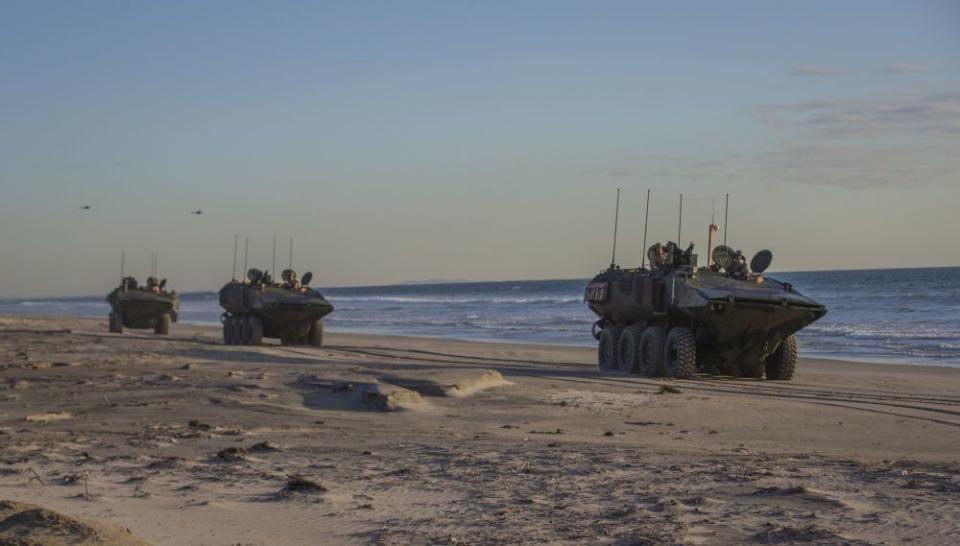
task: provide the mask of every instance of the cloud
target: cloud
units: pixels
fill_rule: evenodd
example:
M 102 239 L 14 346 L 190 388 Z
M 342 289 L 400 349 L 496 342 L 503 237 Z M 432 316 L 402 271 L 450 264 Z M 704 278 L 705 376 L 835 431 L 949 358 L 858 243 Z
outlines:
M 763 105 L 755 110 L 755 114 L 765 123 L 779 128 L 790 127 L 810 130 L 818 137 L 865 137 L 887 135 L 901 136 L 910 135 L 960 135 L 960 92 L 874 99 L 844 99 L 809 101 Z
M 889 64 L 884 69 L 884 73 L 894 75 L 905 74 L 920 73 L 929 71 L 932 67 L 926 64 Z
M 826 77 L 847 75 L 851 72 L 845 68 L 817 65 L 808 65 L 799 67 L 789 72 L 789 75 L 796 76 Z

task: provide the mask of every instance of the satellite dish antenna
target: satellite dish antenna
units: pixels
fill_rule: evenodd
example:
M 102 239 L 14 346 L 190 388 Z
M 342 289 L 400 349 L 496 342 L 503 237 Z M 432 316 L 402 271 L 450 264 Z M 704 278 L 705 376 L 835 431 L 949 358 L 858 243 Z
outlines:
M 256 268 L 252 268 L 248 270 L 247 275 L 248 280 L 252 283 L 256 283 L 261 276 L 261 272 Z
M 313 277 L 312 272 L 305 272 L 301 279 L 301 284 L 304 286 L 308 286 L 311 281 Z
M 715 263 L 725 270 L 729 270 L 732 263 L 735 252 L 732 248 L 724 245 L 720 245 L 713 249 L 712 256 L 713 262 Z
M 770 250 L 765 249 L 756 253 L 754 257 L 752 258 L 750 266 L 752 271 L 759 274 L 764 272 L 771 264 L 773 256 Z

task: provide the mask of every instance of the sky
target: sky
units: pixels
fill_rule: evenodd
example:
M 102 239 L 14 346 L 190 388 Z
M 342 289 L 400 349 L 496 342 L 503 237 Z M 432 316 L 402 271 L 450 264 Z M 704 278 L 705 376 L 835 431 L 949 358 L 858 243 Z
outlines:
M 960 265 L 960 3 L 953 1 L 757 1 L 277 2 L 4 1 L 0 1 L 0 297 L 104 294 L 118 282 L 122 250 L 128 274 L 146 277 L 155 251 L 161 272 L 178 291 L 215 290 L 232 275 L 234 234 L 249 242 L 248 267 L 271 268 L 273 236 L 279 237 L 279 263 L 286 263 L 288 238 L 294 238 L 294 269 L 313 271 L 318 286 L 366 285 L 442 279 L 489 280 L 589 277 L 610 263 L 616 189 L 622 188 L 617 263 L 636 267 L 642 254 L 645 195 L 651 189 L 648 243 L 677 238 L 679 194 L 684 193 L 682 242 L 695 242 L 703 257 L 711 215 L 722 225 L 724 194 L 730 194 L 727 242 L 749 254 L 766 247 L 775 253 L 771 271 Z

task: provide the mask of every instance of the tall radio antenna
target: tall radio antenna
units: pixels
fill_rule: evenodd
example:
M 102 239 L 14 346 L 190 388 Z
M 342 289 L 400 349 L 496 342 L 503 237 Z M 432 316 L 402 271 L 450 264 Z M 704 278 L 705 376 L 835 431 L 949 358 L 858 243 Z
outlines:
M 293 239 L 292 236 L 289 240 L 289 261 L 288 268 L 292 270 L 293 268 Z
M 125 251 L 121 250 L 121 260 L 120 275 L 121 283 L 122 285 L 123 281 L 125 274 Z
M 723 241 L 723 245 L 726 246 L 727 242 L 727 225 L 729 205 L 729 192 L 725 196 L 725 205 L 724 218 Z
M 250 239 L 248 235 L 245 239 L 245 247 L 243 263 L 243 272 L 245 276 L 247 270 L 248 272 L 247 266 L 248 268 L 248 252 Z
M 682 246 L 681 232 L 682 232 L 682 219 L 683 199 L 683 195 L 684 194 L 680 193 L 679 204 L 678 232 L 677 243 L 678 248 Z
M 238 234 L 235 234 L 235 239 L 234 243 L 233 256 L 232 280 L 237 281 L 236 269 L 237 265 L 238 243 Z
M 611 262 L 610 269 L 614 268 L 616 261 L 616 249 L 617 237 L 618 223 L 619 209 L 620 193 L 621 191 L 619 187 L 617 191 L 614 228 L 613 239 L 612 261 Z
M 650 189 L 647 190 L 644 229 L 642 252 L 642 256 L 641 269 L 645 269 L 645 261 L 647 250 L 647 235 L 649 214 L 650 194 Z
M 273 237 L 272 266 L 271 273 L 276 276 L 276 250 L 277 238 L 275 234 Z

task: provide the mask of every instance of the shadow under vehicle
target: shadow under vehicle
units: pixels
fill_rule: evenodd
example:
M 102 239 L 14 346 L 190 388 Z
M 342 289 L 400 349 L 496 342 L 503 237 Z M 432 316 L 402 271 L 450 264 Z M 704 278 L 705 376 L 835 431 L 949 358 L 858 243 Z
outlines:
M 138 287 L 136 279 L 132 277 L 123 277 L 120 286 L 111 291 L 106 298 L 111 307 L 109 318 L 109 331 L 113 333 L 123 333 L 124 327 L 134 329 L 146 329 L 153 328 L 157 335 L 169 335 L 171 323 L 178 322 L 179 302 L 176 292 L 166 290 L 166 279 L 159 281 L 151 277 L 146 287 Z
M 665 263 L 655 268 L 622 269 L 612 266 L 595 277 L 586 288 L 585 300 L 599 319 L 593 326 L 594 337 L 599 341 L 598 356 L 599 369 L 673 378 L 688 378 L 697 372 L 782 380 L 793 378 L 797 360 L 796 332 L 825 315 L 826 307 L 800 293 L 790 285 L 761 275 L 773 258 L 768 250 L 759 251 L 751 263 L 752 272 L 737 271 L 733 250 L 720 245 L 713 252 L 714 268 L 698 268 L 692 244 L 685 251 L 668 242 L 669 251 Z
M 321 319 L 332 312 L 334 308 L 319 291 L 308 287 L 313 275 L 308 272 L 291 287 L 274 283 L 269 274 L 256 269 L 250 269 L 244 282 L 234 280 L 223 286 L 219 293 L 219 302 L 225 311 L 222 317 L 224 342 L 229 345 L 260 345 L 264 338 L 280 338 L 282 345 L 306 345 L 321 346 L 323 339 L 323 327 Z

